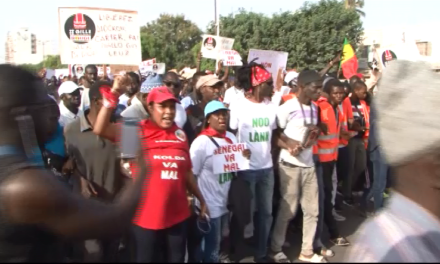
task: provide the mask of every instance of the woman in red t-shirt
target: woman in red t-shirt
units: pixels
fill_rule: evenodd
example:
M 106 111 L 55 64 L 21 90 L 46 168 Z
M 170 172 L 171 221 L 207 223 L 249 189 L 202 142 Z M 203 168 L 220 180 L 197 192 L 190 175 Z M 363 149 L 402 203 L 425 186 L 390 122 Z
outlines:
M 146 178 L 143 189 L 144 193 L 133 221 L 133 236 L 136 243 L 136 262 L 150 263 L 157 259 L 157 245 L 166 244 L 166 262 L 184 262 L 186 239 L 186 222 L 190 215 L 189 206 L 187 198 L 187 190 L 202 202 L 200 217 L 209 216 L 205 201 L 198 187 L 193 174 L 188 142 L 185 133 L 174 123 L 176 102 L 179 103 L 165 86 L 152 90 L 147 98 L 148 111 L 151 117 L 140 122 L 139 127 L 140 145 L 150 174 Z M 119 96 L 127 85 L 129 80 L 125 77 L 118 76 L 112 88 L 105 86 L 100 87 L 104 102 L 94 127 L 94 133 L 103 137 L 114 140 L 117 138 L 120 128 L 110 123 L 110 117 L 117 104 Z M 137 164 L 131 163 L 132 175 L 136 175 L 138 168 Z

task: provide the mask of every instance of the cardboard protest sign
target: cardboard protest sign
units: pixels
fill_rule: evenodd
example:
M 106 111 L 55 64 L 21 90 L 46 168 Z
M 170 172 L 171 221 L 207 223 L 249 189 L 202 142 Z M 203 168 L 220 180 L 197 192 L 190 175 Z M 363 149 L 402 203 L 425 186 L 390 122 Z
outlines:
M 226 66 L 241 66 L 243 65 L 241 56 L 240 55 L 237 51 L 233 50 L 225 50 L 221 51 L 221 58 L 223 61 L 223 65 Z
M 232 144 L 222 146 L 214 151 L 213 160 L 213 172 L 216 174 L 221 174 L 235 172 L 244 170 L 248 170 L 249 168 L 250 161 L 244 157 L 242 153 L 246 148 L 246 144 L 242 143 Z
M 63 7 L 58 10 L 59 19 L 60 56 L 62 64 L 76 64 L 80 63 L 87 64 L 138 65 L 142 60 L 141 55 L 140 28 L 138 20 L 138 15 L 136 11 L 131 11 L 97 8 L 67 7 Z
M 258 58 L 256 62 L 263 65 L 272 75 L 273 79 L 276 80 L 279 68 L 281 67 L 281 68 L 285 69 L 287 64 L 288 53 L 286 52 L 263 50 L 250 49 L 248 57 L 248 63 L 256 58 Z
M 221 37 L 212 35 L 203 35 L 202 38 L 202 46 L 201 50 L 203 58 L 216 59 L 216 61 L 219 57 L 219 52 L 223 50 L 231 50 L 233 46 L 235 40 L 230 38 Z

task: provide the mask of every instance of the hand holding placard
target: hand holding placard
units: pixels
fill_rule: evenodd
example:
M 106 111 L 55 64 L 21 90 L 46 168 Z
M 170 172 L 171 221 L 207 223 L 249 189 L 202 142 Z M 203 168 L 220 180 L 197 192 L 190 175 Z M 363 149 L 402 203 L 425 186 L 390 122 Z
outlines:
M 214 151 L 213 160 L 213 169 L 215 174 L 230 173 L 239 171 L 248 170 L 250 163 L 250 151 L 246 147 L 246 143 L 240 143 L 236 144 L 231 144 L 222 146 Z

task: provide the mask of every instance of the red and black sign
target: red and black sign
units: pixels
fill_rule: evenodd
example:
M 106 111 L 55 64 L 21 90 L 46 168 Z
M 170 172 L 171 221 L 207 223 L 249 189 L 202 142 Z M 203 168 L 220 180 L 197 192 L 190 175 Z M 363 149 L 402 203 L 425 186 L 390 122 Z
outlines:
M 94 37 L 96 33 L 96 27 L 94 21 L 90 17 L 82 13 L 78 13 L 68 18 L 64 26 L 67 37 L 73 42 L 77 44 L 85 44 L 91 41 Z
M 385 50 L 382 54 L 382 61 L 385 67 L 387 66 L 389 62 L 397 59 L 397 57 L 395 53 L 393 51 L 389 50 Z

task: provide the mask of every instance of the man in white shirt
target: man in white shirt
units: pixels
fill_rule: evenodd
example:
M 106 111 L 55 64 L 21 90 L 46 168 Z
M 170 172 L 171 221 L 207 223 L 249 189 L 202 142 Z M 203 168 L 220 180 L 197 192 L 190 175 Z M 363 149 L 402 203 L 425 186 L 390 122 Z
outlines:
M 98 77 L 98 68 L 94 65 L 87 65 L 85 69 L 85 74 L 82 76 L 84 77 L 83 82 L 83 87 L 82 85 L 83 90 L 81 96 L 81 100 L 80 111 L 84 111 L 90 107 L 89 91 L 92 85 L 97 81 Z
M 61 126 L 65 127 L 76 119 L 81 112 L 79 108 L 81 101 L 80 102 L 81 95 L 79 86 L 72 81 L 65 82 L 59 87 L 58 92 L 61 101 L 59 105 L 60 113 L 60 117 L 59 122 Z
M 311 130 L 320 131 L 317 129 L 318 119 L 318 107 L 311 102 L 316 101 L 319 97 L 318 89 L 322 88 L 322 80 L 318 73 L 314 71 L 304 71 L 298 76 L 298 81 L 300 92 L 297 98 L 289 100 L 279 107 L 277 113 L 278 126 L 288 138 L 296 144 L 296 149 L 282 149 L 280 156 L 280 165 L 279 170 L 281 199 L 279 209 L 272 236 L 271 245 L 272 256 L 276 263 L 288 263 L 290 261 L 282 251 L 289 222 L 293 219 L 296 214 L 298 207 L 298 203 L 300 203 L 304 213 L 303 226 L 303 242 L 299 260 L 307 262 L 325 262 L 324 258 L 314 253 L 313 245 L 317 227 L 319 208 L 319 195 L 318 182 L 313 159 L 312 143 L 305 145 Z
M 241 99 L 245 98 L 243 89 L 240 88 L 235 85 L 226 90 L 223 102 L 225 105 L 225 106 L 229 108 L 233 102 L 239 101 Z
M 141 84 L 140 82 L 141 82 L 140 78 L 138 74 L 134 72 L 130 72 L 126 74 L 129 76 L 129 77 L 131 81 L 131 85 L 128 87 L 127 92 L 120 96 L 119 99 L 119 104 L 124 106 L 127 107 L 128 107 L 128 102 L 133 99 L 138 92 L 139 92 Z
M 291 88 L 290 85 L 293 81 L 296 85 L 295 79 L 297 79 L 298 75 L 298 73 L 293 71 L 289 72 L 288 72 L 284 80 L 285 85 L 281 87 L 279 91 L 275 91 L 274 95 L 272 97 L 272 102 L 276 105 L 280 105 L 282 97 L 285 95 L 289 94 L 291 92 Z

